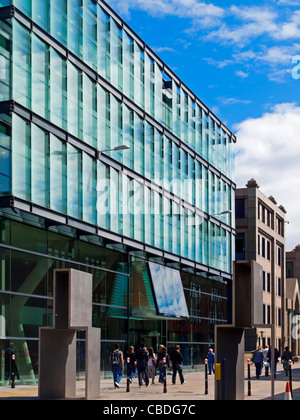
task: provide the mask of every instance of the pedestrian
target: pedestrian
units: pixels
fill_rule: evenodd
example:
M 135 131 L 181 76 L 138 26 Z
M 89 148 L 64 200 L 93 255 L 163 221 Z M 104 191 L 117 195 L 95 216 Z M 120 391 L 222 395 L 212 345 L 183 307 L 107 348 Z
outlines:
M 156 383 L 155 382 L 156 366 L 156 364 L 157 356 L 156 356 L 153 348 L 151 346 L 149 349 L 148 372 L 148 374 L 149 380 L 152 376 L 152 384 Z
M 184 384 L 186 381 L 184 379 L 182 370 L 183 366 L 183 357 L 180 351 L 180 347 L 181 346 L 177 345 L 175 350 L 171 353 L 170 358 L 170 359 L 172 363 L 173 372 L 172 383 L 174 386 L 176 383 L 176 377 L 178 371 L 178 373 L 180 378 L 181 384 Z
M 264 362 L 263 362 L 265 369 L 265 376 L 268 377 L 269 375 L 269 369 L 270 365 L 268 361 L 268 357 L 267 357 L 269 349 L 269 345 L 265 345 L 267 346 L 263 349 L 264 358 Z
M 135 347 L 131 346 L 128 348 L 127 355 L 127 376 L 129 379 L 131 384 L 132 382 L 133 384 L 133 379 L 136 373 L 136 364 L 135 359 L 134 348 Z
M 149 382 L 148 371 L 148 367 L 149 353 L 147 349 L 145 344 L 141 344 L 140 348 L 135 352 L 135 357 L 137 365 L 138 374 L 139 386 L 141 388 L 143 384 L 143 380 L 144 380 L 147 387 L 151 384 Z
M 109 360 L 113 375 L 114 384 L 114 388 L 117 389 L 120 387 L 119 385 L 123 375 L 124 365 L 123 353 L 120 349 L 120 346 L 121 345 L 117 344 L 114 346 L 114 350 L 110 353 Z
M 263 353 L 262 348 L 260 345 L 254 355 L 253 360 L 255 364 L 256 370 L 256 378 L 259 379 L 262 371 L 262 369 L 264 357 Z
M 274 378 L 276 378 L 277 372 L 277 367 L 278 359 L 280 356 L 280 354 L 276 347 L 274 350 L 274 362 L 272 359 L 272 353 L 271 348 L 270 346 L 267 357 L 268 359 L 269 365 L 270 363 L 270 368 L 274 367 Z
M 290 359 L 294 364 L 292 352 L 289 351 L 289 347 L 287 346 L 281 357 L 281 362 L 283 363 L 283 367 L 286 373 L 286 376 L 288 376 L 289 368 L 289 363 Z
M 214 350 L 210 348 L 207 356 L 208 365 L 209 371 L 209 375 L 213 374 L 212 373 L 212 372 L 215 373 L 214 367 L 215 359 L 215 355 L 213 351 Z
M 167 351 L 166 347 L 163 346 L 158 353 L 157 358 L 157 365 L 159 369 L 159 382 L 164 383 L 164 379 L 166 376 L 167 372 L 167 368 L 169 368 L 170 364 L 170 358 L 167 352 Z

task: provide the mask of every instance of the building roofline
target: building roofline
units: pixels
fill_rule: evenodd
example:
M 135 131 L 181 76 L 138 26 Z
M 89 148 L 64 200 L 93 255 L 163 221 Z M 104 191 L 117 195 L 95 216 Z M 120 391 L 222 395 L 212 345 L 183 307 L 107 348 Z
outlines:
M 276 208 L 276 212 L 284 219 L 287 212 L 283 205 L 278 205 L 277 201 L 276 200 L 273 196 L 269 196 L 269 197 L 262 192 L 259 185 L 256 180 L 252 178 L 253 179 L 249 180 L 245 187 L 241 188 L 236 187 L 236 197 L 239 198 L 243 198 L 243 196 L 248 196 L 249 190 L 255 191 L 255 195 L 267 206 L 274 211 Z

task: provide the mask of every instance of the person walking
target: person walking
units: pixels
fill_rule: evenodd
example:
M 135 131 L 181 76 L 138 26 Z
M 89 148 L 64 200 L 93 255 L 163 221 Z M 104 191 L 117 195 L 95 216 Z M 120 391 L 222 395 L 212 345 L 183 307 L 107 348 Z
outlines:
M 289 347 L 287 346 L 281 357 L 281 362 L 283 363 L 283 367 L 285 371 L 286 375 L 287 376 L 288 376 L 289 370 L 289 360 L 291 360 L 294 364 L 292 352 L 289 351 Z
M 166 346 L 165 348 L 164 346 L 160 349 L 162 350 L 158 352 L 157 359 L 157 365 L 159 369 L 159 382 L 164 383 L 164 379 L 166 376 L 167 372 L 167 368 L 169 368 L 170 364 L 170 358 L 167 352 Z
M 214 354 L 213 349 L 210 348 L 207 357 L 209 371 L 209 375 L 213 374 L 212 373 L 212 372 L 215 373 L 214 367 L 215 361 L 215 352 Z
M 177 345 L 175 350 L 171 353 L 170 358 L 172 365 L 173 370 L 172 383 L 174 386 L 176 383 L 176 377 L 178 371 L 178 373 L 180 378 L 181 384 L 183 384 L 187 381 L 184 380 L 182 369 L 183 365 L 183 357 L 180 351 L 180 347 L 181 346 Z
M 148 372 L 149 381 L 152 376 L 152 384 L 156 383 L 155 382 L 156 366 L 156 364 L 157 356 L 156 356 L 153 348 L 151 346 L 149 349 Z
M 259 346 L 257 350 L 254 355 L 253 359 L 256 369 L 256 378 L 259 379 L 262 372 L 262 368 L 264 359 L 263 350 L 262 352 L 262 347 Z
M 145 344 L 141 344 L 140 349 L 138 349 L 135 353 L 135 358 L 137 365 L 138 374 L 139 386 L 141 388 L 143 384 L 143 380 L 144 380 L 147 387 L 151 384 L 149 382 L 148 371 L 148 367 L 149 353 L 147 349 Z
M 127 355 L 127 376 L 129 379 L 131 384 L 132 382 L 133 384 L 133 379 L 136 373 L 136 364 L 135 359 L 134 348 L 135 347 L 131 346 L 128 348 Z
M 272 359 L 272 353 L 271 348 L 270 346 L 267 357 L 270 365 L 271 370 L 273 365 L 274 369 L 274 377 L 276 380 L 277 370 L 277 366 L 278 360 L 280 356 L 280 354 L 276 347 L 274 350 L 274 362 Z
M 123 376 L 124 364 L 123 354 L 121 350 L 120 349 L 120 345 L 116 344 L 113 351 L 110 353 L 109 360 L 110 365 L 112 370 L 114 383 L 114 388 L 117 389 L 121 387 L 119 385 Z
M 269 345 L 265 345 L 267 346 L 263 349 L 264 358 L 264 362 L 263 362 L 265 369 L 265 376 L 268 377 L 269 375 L 269 369 L 270 365 L 268 361 L 268 357 L 267 357 L 269 349 Z

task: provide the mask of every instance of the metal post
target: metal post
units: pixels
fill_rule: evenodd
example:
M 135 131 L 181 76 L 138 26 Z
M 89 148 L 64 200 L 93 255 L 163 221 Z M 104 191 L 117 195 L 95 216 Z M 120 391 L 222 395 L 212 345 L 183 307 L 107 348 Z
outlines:
M 163 389 L 163 393 L 167 393 L 167 372 L 166 357 L 164 357 L 163 360 L 164 367 L 163 370 L 164 368 L 164 372 Z
M 163 382 L 163 393 L 167 393 L 167 382 L 166 377 L 165 375 Z
M 276 247 L 276 243 L 275 238 L 272 242 L 272 259 L 271 280 L 272 278 L 271 285 L 271 322 L 272 326 L 271 331 L 271 400 L 275 400 L 275 357 L 276 335 L 276 308 L 275 304 L 276 304 L 275 298 L 276 284 L 276 266 L 277 256 Z
M 126 392 L 130 392 L 130 379 L 131 378 L 127 377 L 127 383 Z
M 205 395 L 208 395 L 208 359 L 205 359 Z
M 292 360 L 289 360 L 289 382 L 290 386 L 291 396 L 293 395 L 292 390 Z
M 128 370 L 129 370 L 130 359 L 131 358 L 127 357 L 127 381 L 126 392 L 130 392 L 130 381 L 129 374 Z
M 271 371 L 271 400 L 275 400 L 275 324 L 272 324 L 271 331 L 271 361 L 270 365 Z
M 16 354 L 12 353 L 11 370 L 11 379 L 12 383 L 11 384 L 11 388 L 14 389 L 15 387 L 15 355 Z
M 250 366 L 251 362 L 249 358 L 248 361 L 248 396 L 251 396 L 251 377 Z

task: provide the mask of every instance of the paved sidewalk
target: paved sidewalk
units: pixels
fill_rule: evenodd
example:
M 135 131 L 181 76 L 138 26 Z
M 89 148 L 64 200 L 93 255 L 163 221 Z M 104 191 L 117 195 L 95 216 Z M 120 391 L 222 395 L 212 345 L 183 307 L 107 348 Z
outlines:
M 120 389 L 114 390 L 112 379 L 101 380 L 100 389 L 100 400 L 105 401 L 113 401 L 117 400 L 126 401 L 149 401 L 200 400 L 214 400 L 214 376 L 209 376 L 208 387 L 209 391 L 208 395 L 205 395 L 205 382 L 204 371 L 185 373 L 186 383 L 182 385 L 178 382 L 176 385 L 172 385 L 171 374 L 167 378 L 168 384 L 167 389 L 167 393 L 163 393 L 163 385 L 158 382 L 158 377 L 156 377 L 156 383 L 147 388 L 144 386 L 140 390 L 136 377 L 130 388 L 130 393 L 126 393 L 126 377 L 121 382 Z M 252 395 L 248 398 L 247 378 L 245 369 L 245 401 L 263 400 L 267 400 L 271 399 L 271 378 L 262 376 L 259 380 L 255 379 L 255 369 L 252 365 L 251 370 L 251 381 Z M 38 390 L 37 386 L 32 387 L 23 385 L 16 385 L 15 390 L 8 387 L 0 387 L 0 400 L 38 400 Z M 275 382 L 275 400 L 284 400 L 286 383 L 288 379 L 285 375 L 281 364 L 279 364 L 277 378 Z M 300 400 L 300 364 L 293 365 L 293 400 Z M 77 398 L 83 398 L 84 394 L 84 380 L 77 382 Z
M 248 390 L 248 379 L 245 380 L 245 401 L 258 400 L 271 400 L 271 376 L 265 377 L 263 374 L 258 381 L 255 376 L 255 369 L 254 364 L 251 368 L 251 396 L 249 397 L 247 396 Z M 289 380 L 285 373 L 283 369 L 282 364 L 278 363 L 277 376 L 275 381 L 275 385 L 274 400 L 284 400 L 286 384 Z M 300 363 L 295 363 L 292 367 L 292 376 L 293 400 L 300 400 Z M 249 373 L 246 372 L 246 378 Z

